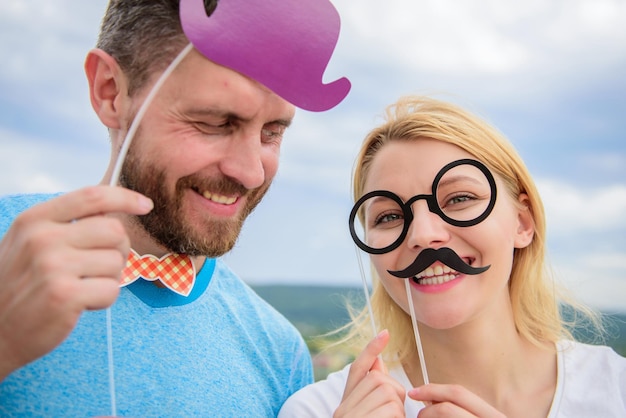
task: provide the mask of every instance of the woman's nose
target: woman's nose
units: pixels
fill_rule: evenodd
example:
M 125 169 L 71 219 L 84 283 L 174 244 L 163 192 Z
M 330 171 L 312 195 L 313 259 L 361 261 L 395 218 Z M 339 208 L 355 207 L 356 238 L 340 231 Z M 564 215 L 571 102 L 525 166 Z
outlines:
M 406 240 L 407 244 L 410 248 L 436 248 L 441 247 L 443 243 L 447 242 L 450 238 L 448 224 L 438 215 L 430 211 L 426 201 L 421 200 L 416 202 L 412 205 L 413 215 L 413 219 L 409 227 Z

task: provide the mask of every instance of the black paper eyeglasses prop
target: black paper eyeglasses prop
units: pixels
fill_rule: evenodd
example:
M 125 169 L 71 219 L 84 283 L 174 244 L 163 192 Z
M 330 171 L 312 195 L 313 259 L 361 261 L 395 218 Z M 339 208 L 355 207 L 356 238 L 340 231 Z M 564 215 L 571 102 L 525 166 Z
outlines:
M 349 225 L 351 236 L 357 246 L 362 250 L 371 254 L 383 254 L 398 248 L 406 237 L 414 217 L 412 205 L 419 200 L 426 200 L 429 211 L 436 214 L 447 223 L 454 226 L 467 227 L 475 225 L 487 218 L 495 206 L 497 190 L 494 178 L 488 168 L 479 161 L 471 159 L 460 159 L 446 165 L 437 174 L 432 185 L 432 194 L 422 194 L 411 197 L 406 203 L 395 193 L 385 190 L 378 190 L 367 193 L 356 202 L 350 214 Z M 356 221 L 357 215 L 365 227 L 361 228 Z
M 367 193 L 356 202 L 351 212 L 349 224 L 350 232 L 355 243 L 360 249 L 371 254 L 384 254 L 397 248 L 405 240 L 414 217 L 412 205 L 419 200 L 426 200 L 429 211 L 436 214 L 451 226 L 466 227 L 475 225 L 487 218 L 495 206 L 497 190 L 494 178 L 488 168 L 478 161 L 471 159 L 461 159 L 449 163 L 438 172 L 432 184 L 432 195 L 422 194 L 414 196 L 405 203 L 395 193 L 384 190 L 378 190 Z M 473 267 L 464 262 L 452 249 L 445 247 L 437 249 L 428 248 L 422 251 L 411 265 L 401 271 L 388 271 L 393 275 L 400 278 L 406 278 L 414 276 L 438 260 L 461 273 L 475 275 L 485 271 L 490 267 Z M 357 215 L 365 227 L 360 229 L 356 223 Z

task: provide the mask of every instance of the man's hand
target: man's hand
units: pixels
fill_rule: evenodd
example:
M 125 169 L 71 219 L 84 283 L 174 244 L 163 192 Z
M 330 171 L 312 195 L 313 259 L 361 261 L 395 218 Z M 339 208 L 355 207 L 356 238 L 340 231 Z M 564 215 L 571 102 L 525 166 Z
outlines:
M 126 262 L 131 243 L 121 221 L 106 214 L 121 213 L 140 215 L 148 213 L 153 207 L 151 200 L 139 194 L 120 187 L 94 186 L 73 192 L 32 207 L 18 216 L 0 243 L 0 381 L 14 370 L 44 355 L 53 349 L 69 335 L 84 310 L 102 309 L 111 305 L 119 293 L 119 279 Z

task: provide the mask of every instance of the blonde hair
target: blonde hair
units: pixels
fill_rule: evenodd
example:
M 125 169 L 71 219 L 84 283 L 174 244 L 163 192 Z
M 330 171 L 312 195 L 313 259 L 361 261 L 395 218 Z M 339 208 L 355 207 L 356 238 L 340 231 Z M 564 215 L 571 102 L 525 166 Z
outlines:
M 592 317 L 592 322 L 597 325 L 593 312 L 578 304 L 554 283 L 546 266 L 546 229 L 544 209 L 537 189 L 526 166 L 510 142 L 500 133 L 486 122 L 455 105 L 427 97 L 406 96 L 387 108 L 384 123 L 374 129 L 366 136 L 356 160 L 353 175 L 353 196 L 355 201 L 361 197 L 373 158 L 384 145 L 391 141 L 415 141 L 421 138 L 428 138 L 456 145 L 487 165 L 489 169 L 503 180 L 505 190 L 516 202 L 521 192 L 528 195 L 527 205 L 534 221 L 535 231 L 531 244 L 524 248 L 515 249 L 509 287 L 515 324 L 519 333 L 529 341 L 537 345 L 572 337 L 560 312 L 560 304 L 565 302 Z M 410 316 L 388 295 L 372 267 L 373 287 L 371 301 L 377 329 L 388 329 L 392 337 L 387 349 L 389 359 L 404 360 L 415 353 L 416 347 L 412 332 L 406 332 L 412 328 Z M 347 339 L 355 339 L 361 344 L 372 335 L 367 309 L 358 312 L 353 310 L 353 319 Z

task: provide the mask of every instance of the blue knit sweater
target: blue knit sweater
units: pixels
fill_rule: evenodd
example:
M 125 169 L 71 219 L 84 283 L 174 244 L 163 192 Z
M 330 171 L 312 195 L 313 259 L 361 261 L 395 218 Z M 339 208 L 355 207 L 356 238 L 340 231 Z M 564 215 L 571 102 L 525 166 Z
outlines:
M 275 417 L 282 404 L 290 394 L 312 381 L 312 368 L 309 352 L 299 333 L 286 319 L 260 298 L 219 259 L 206 261 L 190 296 L 186 298 L 142 280 L 122 289 L 118 299 L 111 309 L 117 415 L 132 417 Z M 14 372 L 0 384 L 0 417 L 85 417 L 111 414 L 105 311 L 84 312 L 76 328 L 62 344 L 48 355 Z M 4 235 L 17 213 L 38 202 L 48 199 L 50 195 L 9 196 L 0 200 L 0 236 Z

